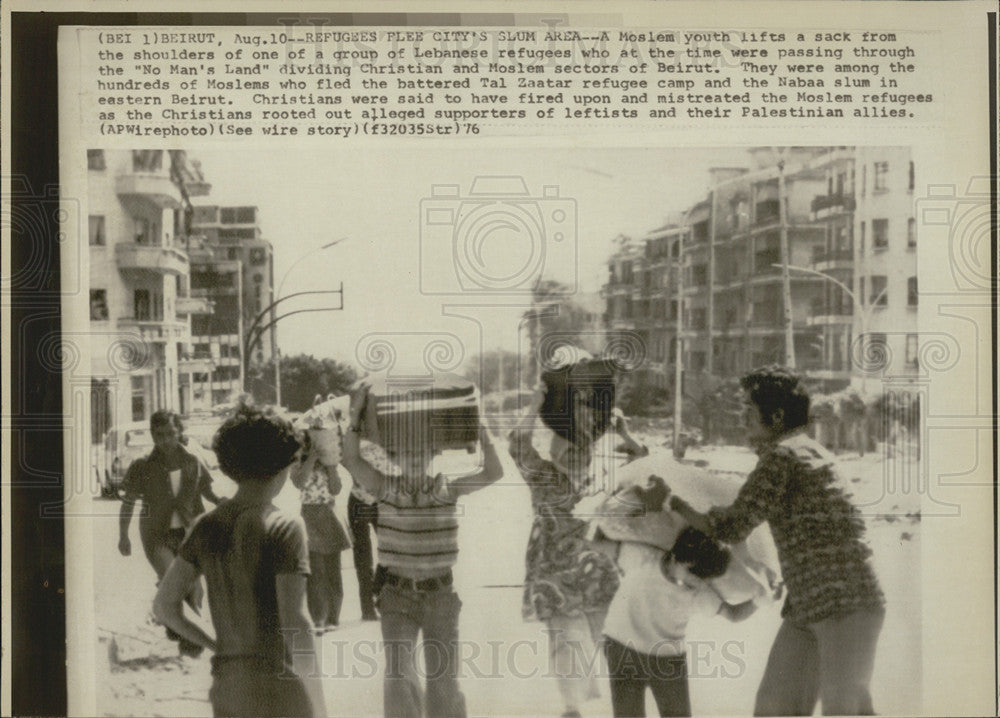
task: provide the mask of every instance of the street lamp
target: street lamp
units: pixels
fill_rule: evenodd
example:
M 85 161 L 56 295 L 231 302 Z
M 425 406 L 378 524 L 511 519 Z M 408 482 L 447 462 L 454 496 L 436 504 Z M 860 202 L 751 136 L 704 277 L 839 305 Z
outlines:
M 347 237 L 341 237 L 305 253 L 294 262 L 283 275 L 278 287 L 276 294 L 280 302 L 281 292 L 285 281 L 295 267 L 307 258 L 333 247 L 347 239 Z M 275 340 L 273 351 L 275 366 L 275 390 L 276 396 L 275 401 L 276 405 L 281 406 L 281 368 L 280 363 L 281 355 L 280 348 Z M 342 285 L 341 287 L 341 299 L 342 297 Z M 272 332 L 272 340 L 275 336 Z M 275 325 L 278 320 L 274 320 Z
M 312 250 L 306 252 L 296 259 L 283 275 L 273 296 L 278 297 L 256 316 L 246 333 L 244 351 L 244 373 L 246 377 L 249 366 L 250 352 L 255 344 L 262 338 L 264 331 L 275 326 L 280 319 L 305 311 L 321 311 L 343 308 L 343 288 L 342 283 L 339 290 L 324 290 L 312 292 L 299 292 L 286 296 L 281 296 L 283 285 L 293 269 L 306 259 L 346 241 L 347 237 L 341 237 L 326 243 Z M 336 308 L 326 308 L 319 310 L 301 310 L 274 317 L 274 309 L 279 303 L 287 299 L 305 294 L 328 294 L 337 293 L 341 295 L 341 306 Z M 280 406 L 281 400 L 280 362 L 281 358 L 280 349 L 277 344 L 274 332 L 272 332 L 272 357 L 275 368 L 275 403 Z M 258 326 L 267 314 L 271 314 L 271 321 L 257 330 Z M 252 335 L 256 328 L 257 336 Z
M 863 301 L 863 297 L 859 298 L 852 289 L 843 282 L 823 272 L 809 268 L 791 265 L 774 263 L 773 267 L 786 269 L 790 271 L 796 271 L 820 277 L 837 285 L 851 298 L 854 304 L 859 310 L 858 315 L 860 322 L 860 336 L 867 336 L 869 321 L 875 308 L 888 290 L 888 285 L 866 305 Z M 863 389 L 867 391 L 867 376 L 863 380 Z

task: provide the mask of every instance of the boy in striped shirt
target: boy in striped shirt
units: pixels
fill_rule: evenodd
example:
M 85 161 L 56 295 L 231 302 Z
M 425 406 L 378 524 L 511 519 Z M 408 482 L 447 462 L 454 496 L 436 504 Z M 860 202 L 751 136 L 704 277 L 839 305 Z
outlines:
M 369 387 L 362 382 L 352 394 L 349 431 L 345 435 L 342 462 L 354 480 L 378 500 L 378 557 L 381 588 L 377 594 L 386 659 L 384 687 L 384 711 L 386 718 L 418 718 L 424 714 L 422 692 L 415 678 L 414 653 L 418 635 L 422 631 L 426 677 L 426 716 L 465 718 L 465 699 L 458 686 L 458 616 L 462 604 L 453 587 L 452 570 L 458 555 L 456 499 L 496 481 L 503 475 L 499 459 L 485 426 L 478 431 L 485 462 L 482 471 L 448 482 L 442 474 L 428 476 L 434 453 L 429 442 L 413 437 L 390 453 L 402 475 L 389 477 L 360 456 L 360 434 L 375 422 L 374 401 L 369 401 Z

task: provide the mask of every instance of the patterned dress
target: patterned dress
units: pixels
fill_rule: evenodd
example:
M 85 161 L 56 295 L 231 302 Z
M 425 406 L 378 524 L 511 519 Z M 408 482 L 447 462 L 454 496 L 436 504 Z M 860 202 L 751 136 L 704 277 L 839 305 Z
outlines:
M 550 462 L 542 458 L 531 444 L 531 431 L 515 431 L 510 434 L 510 452 L 530 489 L 534 516 L 526 557 L 526 576 L 522 612 L 525 619 L 547 620 L 555 615 L 583 615 L 606 610 L 618 587 L 619 573 L 612 559 L 585 538 L 587 523 L 572 515 L 573 508 L 583 496 L 582 491 L 574 487 L 569 478 Z

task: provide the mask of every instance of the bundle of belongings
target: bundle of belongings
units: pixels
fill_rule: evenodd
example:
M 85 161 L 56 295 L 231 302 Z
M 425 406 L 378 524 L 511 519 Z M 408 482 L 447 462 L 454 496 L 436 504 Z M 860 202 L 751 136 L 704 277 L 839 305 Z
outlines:
M 383 376 L 369 378 L 369 401 L 374 401 L 376 426 L 365 426 L 366 438 L 390 452 L 428 450 L 437 453 L 448 450 L 474 448 L 479 436 L 479 391 L 471 381 L 452 373 L 436 373 L 428 377 L 391 379 Z
M 597 507 L 591 519 L 590 535 L 593 540 L 645 543 L 670 552 L 677 538 L 687 525 L 683 518 L 669 509 L 669 498 L 661 483 L 650 477 L 662 477 L 669 489 L 702 513 L 715 506 L 728 506 L 736 498 L 743 478 L 718 474 L 676 459 L 670 452 L 660 449 L 618 468 L 616 477 L 618 488 Z M 729 547 L 732 558 L 727 573 L 707 581 L 726 603 L 734 605 L 750 600 L 773 599 L 780 590 L 780 571 L 775 546 L 766 522 L 755 529 L 745 541 Z M 652 510 L 655 503 L 662 510 Z
M 325 401 L 320 395 L 314 401 L 314 405 L 297 420 L 297 425 L 307 431 L 310 441 L 318 453 L 318 459 L 323 465 L 332 466 L 340 462 L 342 436 L 341 419 L 347 415 L 350 400 L 348 396 L 335 397 L 332 393 Z

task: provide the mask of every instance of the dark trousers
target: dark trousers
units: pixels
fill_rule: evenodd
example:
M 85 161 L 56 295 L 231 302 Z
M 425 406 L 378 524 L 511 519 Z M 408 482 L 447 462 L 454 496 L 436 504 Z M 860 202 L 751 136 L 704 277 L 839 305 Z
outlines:
M 335 551 L 331 553 L 322 553 L 310 552 L 310 575 L 307 581 L 307 597 L 308 607 L 315 627 L 320 628 L 330 625 L 338 625 L 343 596 L 340 551 Z
M 605 637 L 605 651 L 609 669 L 612 704 L 615 718 L 645 717 L 645 690 L 648 686 L 652 691 L 660 716 L 691 716 L 685 656 L 657 656 L 640 653 L 621 643 Z
M 348 512 L 349 528 L 352 535 L 354 563 L 359 587 L 360 604 L 363 615 L 371 615 L 374 611 L 374 603 L 375 591 L 373 585 L 373 553 L 370 528 L 374 529 L 377 523 L 378 511 L 377 504 L 368 504 L 351 494 L 348 500 Z
M 884 618 L 884 609 L 857 611 L 841 617 L 834 617 L 807 624 L 784 619 L 772 646 L 764 675 L 757 693 L 754 716 L 812 716 L 818 698 L 824 715 L 875 715 L 869 688 L 873 672 L 877 642 Z
M 314 718 L 315 712 L 302 681 L 296 677 L 276 673 L 252 658 L 228 657 L 213 657 L 212 666 L 213 682 L 209 692 L 209 697 L 215 718 Z
M 386 584 L 380 589 L 379 606 L 386 662 L 384 681 L 384 716 L 391 718 L 466 718 L 465 700 L 458 683 L 459 654 L 458 635 L 458 620 L 462 601 L 450 586 L 428 591 L 418 591 L 411 588 Z M 415 661 L 417 645 L 423 647 L 425 675 L 421 676 Z M 426 701 L 420 684 L 422 676 L 426 678 Z

